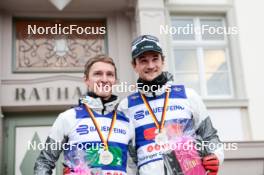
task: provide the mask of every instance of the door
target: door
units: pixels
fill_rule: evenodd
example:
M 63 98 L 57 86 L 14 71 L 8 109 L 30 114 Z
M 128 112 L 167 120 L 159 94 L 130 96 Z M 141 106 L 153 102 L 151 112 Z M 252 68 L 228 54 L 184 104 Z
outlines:
M 4 135 L 5 133 L 4 142 L 4 161 L 3 170 L 5 175 L 33 175 L 33 170 L 36 159 L 40 152 L 40 150 L 45 148 L 44 144 L 47 137 L 50 129 L 58 114 L 58 112 L 41 112 L 37 113 L 22 113 L 24 114 L 16 113 L 11 113 L 5 114 L 4 123 Z M 54 175 L 58 175 L 62 174 L 62 169 L 61 156 L 57 163 L 56 168 L 53 172 Z

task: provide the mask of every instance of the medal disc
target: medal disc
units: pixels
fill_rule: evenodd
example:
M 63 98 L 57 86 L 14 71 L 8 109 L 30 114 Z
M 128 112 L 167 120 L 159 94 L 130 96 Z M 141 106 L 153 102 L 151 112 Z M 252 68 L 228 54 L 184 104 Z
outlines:
M 105 150 L 101 152 L 100 155 L 99 160 L 100 158 L 100 163 L 104 165 L 108 165 L 112 163 L 113 159 L 113 155 L 110 151 L 106 150 Z
M 160 133 L 156 135 L 155 140 L 156 144 L 160 145 L 165 144 L 168 140 L 166 133 Z

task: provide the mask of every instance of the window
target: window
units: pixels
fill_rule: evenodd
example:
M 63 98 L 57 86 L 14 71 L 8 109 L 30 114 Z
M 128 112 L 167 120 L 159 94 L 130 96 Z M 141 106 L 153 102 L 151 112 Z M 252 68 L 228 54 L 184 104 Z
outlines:
M 227 37 L 230 32 L 225 24 L 225 19 L 222 17 L 189 17 L 173 16 L 171 19 L 171 28 L 173 28 L 174 33 L 172 33 L 172 40 L 174 63 L 175 81 L 179 84 L 185 84 L 185 86 L 195 89 L 203 98 L 228 98 L 233 97 L 232 79 L 229 56 L 228 41 Z

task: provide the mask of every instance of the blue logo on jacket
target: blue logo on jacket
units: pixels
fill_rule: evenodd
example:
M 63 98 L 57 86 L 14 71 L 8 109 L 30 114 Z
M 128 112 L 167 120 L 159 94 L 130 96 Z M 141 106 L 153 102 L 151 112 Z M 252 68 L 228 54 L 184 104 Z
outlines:
M 79 135 L 84 135 L 89 133 L 88 126 L 89 125 L 79 125 L 77 129 L 76 130 L 77 133 L 79 133 Z
M 137 111 L 134 116 L 135 119 L 138 120 L 145 118 L 144 117 L 144 110 L 139 110 L 141 111 Z

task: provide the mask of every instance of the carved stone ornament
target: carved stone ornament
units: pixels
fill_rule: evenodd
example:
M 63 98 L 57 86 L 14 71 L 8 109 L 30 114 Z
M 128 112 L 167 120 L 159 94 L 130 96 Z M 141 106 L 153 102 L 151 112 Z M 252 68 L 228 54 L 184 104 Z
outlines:
M 23 20 L 15 20 L 15 52 L 14 57 L 15 67 L 14 72 L 48 72 L 83 71 L 83 68 L 87 60 L 95 56 L 106 52 L 105 42 L 105 24 L 103 20 L 91 21 L 79 20 Z

